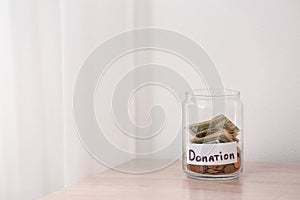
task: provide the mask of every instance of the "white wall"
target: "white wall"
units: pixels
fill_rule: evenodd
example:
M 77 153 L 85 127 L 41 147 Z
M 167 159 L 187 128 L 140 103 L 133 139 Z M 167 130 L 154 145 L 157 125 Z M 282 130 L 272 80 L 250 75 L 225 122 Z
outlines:
M 174 30 L 184 34 L 196 41 L 205 49 L 215 64 L 223 79 L 225 87 L 240 90 L 245 105 L 246 159 L 253 161 L 300 161 L 300 154 L 296 141 L 300 139 L 296 131 L 299 126 L 296 122 L 299 118 L 296 113 L 300 108 L 299 103 L 295 101 L 299 96 L 299 82 L 297 78 L 299 70 L 296 66 L 300 64 L 297 54 L 299 50 L 299 3 L 295 1 L 250 1 L 246 2 L 232 1 L 160 1 L 156 0 L 148 1 L 140 0 L 135 2 L 131 1 L 99 1 L 67 0 L 62 2 L 62 35 L 64 86 L 65 161 L 65 184 L 68 185 L 105 169 L 86 152 L 78 139 L 72 112 L 72 93 L 76 77 L 83 61 L 97 45 L 116 34 L 134 27 L 154 26 Z M 193 73 L 186 64 L 173 56 L 152 52 L 150 57 L 143 53 L 136 54 L 135 64 L 144 64 L 150 61 L 171 66 L 179 70 L 184 69 L 183 76 L 192 77 Z M 143 112 L 148 109 L 143 108 L 161 100 L 168 103 L 168 99 L 159 99 L 163 93 L 160 89 L 152 88 L 152 93 L 142 92 L 136 96 L 136 115 L 142 124 L 148 120 Z M 117 81 L 118 77 L 132 66 L 125 59 L 112 67 L 105 84 L 110 87 L 102 88 L 106 91 L 98 90 L 96 96 L 101 103 L 101 92 L 110 91 Z M 137 151 L 156 149 L 167 141 L 156 142 L 148 146 L 136 144 Z M 110 120 L 105 120 L 106 129 L 118 135 L 114 123 Z M 274 135 L 281 136 L 283 132 L 289 143 L 282 142 L 283 139 L 274 139 Z M 202 80 L 193 77 L 193 87 L 201 84 Z M 96 107 L 98 116 L 103 108 L 100 102 Z M 125 71 L 119 71 L 124 61 L 128 67 Z M 134 144 L 129 143 L 126 147 L 131 148 Z M 177 108 L 170 113 L 176 113 Z M 121 145 L 120 141 L 114 141 Z M 163 155 L 164 159 L 169 155 Z
M 300 119 L 299 115 L 300 107 L 300 81 L 299 77 L 300 71 L 300 60 L 299 56 L 300 48 L 300 1 L 292 0 L 285 1 L 281 0 L 227 1 L 209 1 L 203 0 L 183 1 L 177 0 L 169 1 L 154 0 L 150 1 L 138 1 L 149 5 L 149 20 L 139 26 L 154 26 L 174 30 L 184 34 L 196 41 L 206 50 L 222 77 L 225 87 L 241 91 L 241 96 L 244 103 L 244 116 L 246 155 L 246 161 L 300 161 Z M 172 63 L 171 57 L 168 61 Z

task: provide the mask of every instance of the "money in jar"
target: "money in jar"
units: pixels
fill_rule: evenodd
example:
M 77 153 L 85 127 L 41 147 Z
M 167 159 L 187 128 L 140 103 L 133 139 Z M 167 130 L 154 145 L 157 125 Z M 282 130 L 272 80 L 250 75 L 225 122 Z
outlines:
M 242 105 L 239 92 L 230 90 L 204 90 L 203 89 L 186 92 L 186 97 L 183 103 L 183 139 L 182 146 L 183 152 L 182 161 L 183 171 L 189 176 L 193 178 L 203 179 L 220 180 L 238 178 L 243 169 L 243 114 Z

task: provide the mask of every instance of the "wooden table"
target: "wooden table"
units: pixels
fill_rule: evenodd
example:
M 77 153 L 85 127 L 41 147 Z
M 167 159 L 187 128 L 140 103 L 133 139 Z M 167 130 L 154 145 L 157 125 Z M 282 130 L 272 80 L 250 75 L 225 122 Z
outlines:
M 271 163 L 246 163 L 245 173 L 238 179 L 225 181 L 205 181 L 188 178 L 182 171 L 180 161 L 176 161 L 173 165 L 159 171 L 142 175 L 121 173 L 113 170 L 106 171 L 72 186 L 61 190 L 42 198 L 44 200 L 64 200 L 68 199 L 77 200 L 91 200 L 98 199 L 108 200 L 113 199 L 128 200 L 167 199 L 177 200 L 188 199 L 213 200 L 217 199 L 232 200 L 239 199 L 248 200 L 256 200 L 260 199 L 267 200 L 280 200 L 287 199 L 296 200 L 300 199 L 300 163 L 285 163 L 281 164 Z M 130 161 L 127 165 L 134 165 L 136 161 Z M 146 164 L 146 161 L 141 161 Z

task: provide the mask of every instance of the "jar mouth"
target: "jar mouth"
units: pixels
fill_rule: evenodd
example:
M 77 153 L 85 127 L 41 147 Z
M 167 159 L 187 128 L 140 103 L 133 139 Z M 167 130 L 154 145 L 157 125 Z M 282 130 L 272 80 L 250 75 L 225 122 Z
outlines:
M 195 97 L 222 97 L 239 96 L 240 94 L 240 92 L 238 91 L 226 89 L 194 89 L 196 90 L 191 90 L 186 92 L 187 97 L 188 96 Z

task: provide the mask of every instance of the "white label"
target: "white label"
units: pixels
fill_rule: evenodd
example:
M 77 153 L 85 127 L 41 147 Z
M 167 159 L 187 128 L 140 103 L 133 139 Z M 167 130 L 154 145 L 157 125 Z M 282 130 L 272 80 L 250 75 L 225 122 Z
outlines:
M 189 144 L 188 150 L 187 153 L 187 162 L 188 164 L 199 165 L 220 165 L 233 163 L 237 162 L 237 143 L 235 142 L 230 142 L 230 143 L 208 144 Z

